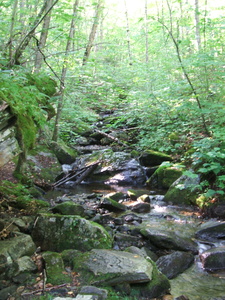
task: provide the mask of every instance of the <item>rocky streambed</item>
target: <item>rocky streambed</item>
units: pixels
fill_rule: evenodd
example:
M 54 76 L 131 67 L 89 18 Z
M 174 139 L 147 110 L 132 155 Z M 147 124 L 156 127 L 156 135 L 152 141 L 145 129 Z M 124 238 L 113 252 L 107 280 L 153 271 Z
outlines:
M 0 299 L 34 299 L 42 297 L 49 299 L 67 298 L 84 299 L 157 299 L 221 300 L 225 298 L 224 277 L 225 263 L 225 222 L 214 219 L 203 219 L 198 210 L 192 203 L 193 193 L 189 193 L 190 180 L 184 177 L 180 168 L 165 161 L 171 161 L 169 156 L 153 152 L 147 152 L 140 159 L 130 154 L 108 150 L 102 150 L 97 153 L 86 154 L 82 156 L 71 165 L 63 165 L 63 169 L 67 174 L 76 168 L 80 171 L 85 166 L 98 162 L 98 166 L 78 185 L 68 179 L 52 191 L 42 196 L 45 206 L 35 214 L 7 215 L 1 214 L 3 219 L 0 223 L 2 233 L 5 232 L 0 243 Z M 155 193 L 156 188 L 164 188 L 163 194 Z M 184 187 L 176 190 L 176 185 Z M 40 165 L 35 169 L 40 170 Z

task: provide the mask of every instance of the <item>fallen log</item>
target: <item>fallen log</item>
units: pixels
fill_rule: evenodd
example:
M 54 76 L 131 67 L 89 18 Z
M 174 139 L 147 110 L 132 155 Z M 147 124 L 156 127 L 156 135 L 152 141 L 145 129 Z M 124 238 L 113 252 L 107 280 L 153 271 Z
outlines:
M 124 143 L 117 138 L 111 135 L 99 130 L 95 129 L 95 133 L 96 132 L 114 141 L 121 145 L 126 146 L 124 147 L 128 147 L 128 145 Z
M 78 185 L 79 184 L 86 178 L 96 169 L 100 162 L 98 161 L 94 163 L 77 170 L 73 170 L 61 179 L 54 183 L 52 186 L 54 188 L 66 183 L 66 182 L 74 180 L 74 185 Z

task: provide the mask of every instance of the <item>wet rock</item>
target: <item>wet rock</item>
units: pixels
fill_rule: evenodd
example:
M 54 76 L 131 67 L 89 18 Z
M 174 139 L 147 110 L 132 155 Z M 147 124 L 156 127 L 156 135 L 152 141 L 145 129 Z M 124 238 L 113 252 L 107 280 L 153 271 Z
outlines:
M 106 197 L 105 197 L 101 200 L 100 207 L 103 208 L 104 208 L 110 211 L 115 212 L 122 212 L 127 210 L 127 207 L 124 205 L 110 198 Z
M 148 262 L 142 257 L 125 252 L 121 251 L 95 249 L 85 253 L 80 256 L 75 258 L 74 265 L 74 269 L 79 272 L 81 277 L 81 281 L 84 280 L 86 284 L 89 284 L 99 286 L 113 286 L 124 283 L 140 283 L 152 281 L 153 265 Z
M 58 213 L 64 215 L 78 215 L 83 217 L 85 215 L 84 211 L 85 211 L 83 206 L 79 204 L 75 203 L 71 201 L 66 201 L 66 202 L 58 204 L 53 208 L 52 207 L 52 212 L 54 213 Z
M 135 222 L 139 223 L 140 225 L 142 222 L 142 218 L 133 213 L 129 213 L 127 214 L 122 216 L 122 217 L 124 221 L 125 222 L 131 224 Z
M 159 230 L 147 229 L 142 229 L 141 232 L 142 235 L 150 240 L 150 242 L 160 249 L 167 249 L 185 251 L 190 251 L 195 254 L 199 253 L 198 252 L 198 248 L 196 243 L 189 238 L 184 238 L 172 232 Z
M 200 230 L 196 232 L 196 237 L 200 239 L 210 241 L 214 241 L 218 239 L 225 239 L 225 222 L 217 222 L 211 223 L 213 222 L 208 222 L 204 224 L 203 224 L 201 229 Z
M 163 256 L 160 257 L 156 262 L 156 264 L 159 270 L 170 279 L 174 278 L 178 275 L 186 270 L 194 261 L 194 256 L 191 252 L 186 252 L 176 251 L 171 254 Z
M 106 230 L 102 226 L 98 224 L 84 219 L 78 216 L 64 216 L 52 214 L 40 214 L 37 219 L 32 234 L 33 239 L 37 246 L 40 246 L 43 251 L 56 251 L 54 252 L 62 251 L 66 249 L 75 249 L 83 251 L 87 251 L 94 248 L 105 248 L 107 249 L 112 247 L 112 239 Z
M 202 253 L 200 256 L 201 261 L 205 270 L 212 272 L 225 269 L 225 246 L 220 246 L 222 247 L 216 247 L 208 250 Z
M 138 213 L 146 213 L 150 212 L 150 208 L 151 208 L 149 203 L 139 202 L 140 203 L 136 203 L 131 206 L 131 211 Z
M 143 195 L 146 195 L 146 190 L 141 190 L 129 189 L 127 192 L 128 197 L 132 200 L 136 200 Z

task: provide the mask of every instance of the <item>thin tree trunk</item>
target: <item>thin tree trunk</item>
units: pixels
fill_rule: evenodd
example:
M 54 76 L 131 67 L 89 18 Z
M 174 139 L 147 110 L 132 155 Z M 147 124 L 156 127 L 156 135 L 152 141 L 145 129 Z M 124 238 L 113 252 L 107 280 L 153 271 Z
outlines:
M 124 0 L 125 12 L 126 20 L 126 24 L 127 40 L 128 51 L 129 61 L 129 65 L 132 65 L 132 55 L 131 46 L 130 31 L 129 21 L 128 12 L 126 0 Z
M 40 11 L 31 28 L 28 32 L 24 37 L 18 46 L 15 51 L 14 56 L 10 62 L 10 66 L 12 66 L 15 64 L 19 65 L 20 64 L 19 60 L 23 53 L 23 52 L 29 43 L 31 39 L 33 34 L 34 34 L 35 30 L 47 15 L 51 10 L 54 6 L 59 0 L 55 0 L 51 7 L 46 11 L 46 9 L 49 0 L 45 0 L 45 1 Z
M 201 38 L 200 31 L 199 16 L 199 1 L 197 0 L 195 0 L 195 32 L 196 38 L 197 50 L 200 51 L 201 49 Z
M 39 72 L 42 64 L 43 58 L 42 54 L 39 50 L 39 49 L 41 50 L 45 47 L 47 39 L 50 22 L 51 16 L 51 10 L 46 16 L 44 19 L 43 25 L 40 38 L 39 45 L 36 55 L 35 62 L 35 72 Z M 46 12 L 52 6 L 53 2 L 53 0 L 49 0 L 48 3 L 47 7 L 46 8 Z
M 75 28 L 75 21 L 77 13 L 77 9 L 79 4 L 79 0 L 76 0 L 73 6 L 73 17 L 71 21 L 70 31 L 69 34 L 69 38 L 68 38 L 66 47 L 65 56 L 62 69 L 60 84 L 60 97 L 58 101 L 57 112 L 55 122 L 53 135 L 52 139 L 53 141 L 57 141 L 58 139 L 59 127 L 59 123 L 61 116 L 63 105 L 64 100 L 64 96 L 65 80 L 68 67 L 67 57 L 73 45 L 73 43 L 72 41 L 74 36 Z
M 210 135 L 209 131 L 206 124 L 206 122 L 205 117 L 202 111 L 203 107 L 202 108 L 201 102 L 198 96 L 198 94 L 194 86 L 190 77 L 187 72 L 185 67 L 180 53 L 179 44 L 176 40 L 173 34 L 167 26 L 159 20 L 158 20 L 161 25 L 166 29 L 174 44 L 176 50 L 177 56 L 179 62 L 184 75 L 189 85 L 197 103 L 198 107 L 200 111 L 200 115 L 202 120 L 202 122 L 205 132 L 209 137 Z
M 145 59 L 147 64 L 149 61 L 149 47 L 148 32 L 148 9 L 147 4 L 148 6 L 148 0 L 145 0 L 145 47 L 146 45 L 145 50 Z
M 83 60 L 83 61 L 82 65 L 84 66 L 87 62 L 89 58 L 95 37 L 99 21 L 102 12 L 104 0 L 98 0 L 98 1 L 95 12 L 94 20 L 91 31 L 89 37 L 89 38 L 84 55 Z
M 15 22 L 16 14 L 17 14 L 17 10 L 18 0 L 15 0 L 13 5 L 12 16 L 10 30 L 10 35 L 8 44 L 9 46 L 9 59 L 11 62 L 13 53 L 12 47 L 13 39 L 13 34 Z

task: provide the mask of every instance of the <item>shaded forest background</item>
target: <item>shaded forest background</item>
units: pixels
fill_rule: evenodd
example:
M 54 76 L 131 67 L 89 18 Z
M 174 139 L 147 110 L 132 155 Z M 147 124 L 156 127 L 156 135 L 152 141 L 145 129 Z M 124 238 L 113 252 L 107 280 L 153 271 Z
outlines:
M 225 158 L 224 112 L 225 90 L 224 79 L 225 73 L 224 69 L 225 21 L 223 4 L 204 0 L 143 0 L 135 7 L 131 6 L 132 0 L 117 1 L 104 0 L 88 1 L 19 0 L 9 1 L 0 1 L 1 24 L 0 33 L 1 100 L 8 102 L 20 116 L 25 114 L 33 120 L 36 127 L 48 127 L 52 140 L 56 141 L 60 139 L 72 146 L 82 133 L 92 127 L 98 121 L 100 113 L 116 111 L 115 115 L 105 129 L 124 127 L 135 132 L 135 146 L 137 150 L 151 149 L 166 152 L 195 170 L 195 174 L 188 174 L 193 177 L 199 174 L 206 178 L 200 185 L 209 198 L 224 194 L 225 180 L 224 166 Z M 32 74 L 32 80 L 39 81 L 40 89 L 29 89 L 28 97 L 20 101 L 29 80 L 26 74 Z M 57 92 L 43 103 L 43 94 L 49 94 L 49 76 L 57 85 Z M 27 148 L 31 148 L 32 141 L 28 141 Z M 54 118 L 52 111 L 53 107 L 56 112 Z M 44 114 L 40 107 L 49 113 Z M 213 177 L 213 185 L 209 179 Z

